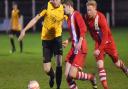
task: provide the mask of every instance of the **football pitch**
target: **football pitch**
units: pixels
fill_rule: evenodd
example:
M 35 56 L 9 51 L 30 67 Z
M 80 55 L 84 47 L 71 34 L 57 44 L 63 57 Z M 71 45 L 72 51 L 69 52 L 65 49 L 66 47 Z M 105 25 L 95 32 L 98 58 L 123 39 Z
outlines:
M 40 37 L 40 33 L 36 32 L 38 33 L 26 33 L 26 35 L 23 42 L 24 42 L 24 44 L 23 53 L 20 53 L 19 49 L 19 45 L 16 38 L 15 37 L 16 52 L 12 54 L 9 53 L 10 48 L 10 43 L 9 38 L 7 34 L 0 34 L 0 89 L 27 89 L 28 82 L 31 80 L 36 80 L 39 82 L 41 89 L 50 89 L 48 83 L 49 79 L 47 75 L 44 72 L 42 64 L 42 49 Z M 105 66 L 107 73 L 108 84 L 110 89 L 128 89 L 128 77 L 125 76 L 122 71 L 116 68 L 113 63 L 111 59 L 106 55 L 105 60 Z M 128 28 L 113 28 L 112 31 L 113 36 L 115 40 L 116 44 L 119 54 L 120 58 L 124 61 L 127 66 L 128 64 Z M 98 85 L 98 89 L 103 89 L 99 80 L 97 71 L 95 59 L 93 55 L 94 43 L 89 34 L 88 32 L 86 38 L 87 39 L 88 47 L 88 54 L 86 60 L 86 64 L 84 68 L 84 71 L 87 72 L 96 73 Z M 61 89 L 68 89 L 67 82 L 66 84 L 66 79 L 64 75 L 65 64 L 64 60 L 67 53 L 70 48 L 70 46 L 68 46 L 68 47 L 64 49 L 63 62 L 63 76 Z M 79 89 L 92 89 L 91 83 L 88 81 L 77 81 L 77 86 L 78 84 Z M 63 39 L 65 39 L 69 37 L 69 35 L 67 32 L 63 32 Z M 53 65 L 55 70 L 55 59 L 53 59 L 52 62 Z M 55 84 L 53 89 L 56 89 L 56 84 Z

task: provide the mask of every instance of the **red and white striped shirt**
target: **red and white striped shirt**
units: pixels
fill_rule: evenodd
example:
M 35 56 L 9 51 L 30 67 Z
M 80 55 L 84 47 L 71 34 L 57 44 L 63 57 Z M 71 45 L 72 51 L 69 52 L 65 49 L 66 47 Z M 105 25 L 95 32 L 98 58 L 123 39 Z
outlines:
M 85 40 L 85 34 L 87 31 L 87 30 L 84 20 L 81 15 L 78 11 L 74 11 L 70 17 L 68 19 L 68 26 L 69 30 L 72 40 L 72 44 L 73 48 L 75 43 L 76 45 L 79 41 L 79 38 L 82 37 L 84 38 L 83 42 L 82 43 L 82 48 L 84 49 L 82 49 L 85 53 L 87 50 L 87 45 Z

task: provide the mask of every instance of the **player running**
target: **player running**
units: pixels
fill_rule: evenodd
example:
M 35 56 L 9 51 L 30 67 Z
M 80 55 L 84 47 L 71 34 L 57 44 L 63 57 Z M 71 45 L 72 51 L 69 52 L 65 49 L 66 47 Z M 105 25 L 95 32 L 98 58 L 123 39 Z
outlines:
M 87 46 L 85 38 L 86 28 L 86 26 L 82 17 L 79 12 L 74 10 L 73 7 L 73 2 L 69 0 L 70 1 L 65 2 L 64 5 L 64 10 L 65 12 L 68 16 L 69 17 L 67 22 L 68 22 L 69 31 L 71 36 L 72 44 L 71 48 L 66 58 L 66 64 L 65 73 L 66 79 L 70 89 L 78 89 L 78 88 L 75 82 L 75 78 L 77 80 L 90 80 L 93 86 L 93 89 L 97 89 L 96 80 L 95 76 L 93 74 L 89 73 L 84 73 L 82 70 L 82 69 L 84 66 L 85 59 L 87 52 Z M 64 48 L 66 46 L 67 46 L 69 40 L 65 40 L 63 43 Z
M 51 59 L 53 55 L 55 56 L 56 60 L 57 67 L 56 68 L 56 77 L 57 89 L 61 89 L 60 88 L 62 77 L 62 36 L 61 38 L 62 32 L 62 23 L 64 18 L 64 14 L 63 5 L 61 5 L 61 0 L 50 0 L 48 3 L 48 5 L 46 9 L 45 9 L 31 20 L 28 24 L 23 30 L 19 38 L 19 40 L 22 40 L 24 36 L 26 31 L 32 27 L 40 18 L 41 20 L 41 17 L 44 17 L 44 20 L 42 30 L 41 38 L 42 42 L 43 58 L 43 64 L 44 70 L 49 77 L 50 77 L 49 84 L 51 88 L 53 87 L 54 83 L 54 78 L 55 76 L 54 71 L 51 65 Z
M 97 5 L 96 1 L 92 0 L 90 0 L 86 3 L 87 11 L 87 15 L 85 17 L 85 22 L 87 22 L 87 25 L 90 33 L 92 37 L 95 41 L 95 48 L 94 55 L 95 55 L 98 68 L 99 76 L 101 82 L 104 88 L 105 89 L 109 89 L 108 86 L 106 76 L 106 72 L 104 66 L 104 58 L 105 54 L 108 54 L 111 58 L 115 65 L 119 68 L 127 75 L 128 75 L 128 68 L 127 68 L 122 60 L 120 60 L 118 54 L 115 43 L 111 33 L 110 29 L 108 25 L 105 17 L 101 12 L 97 11 Z

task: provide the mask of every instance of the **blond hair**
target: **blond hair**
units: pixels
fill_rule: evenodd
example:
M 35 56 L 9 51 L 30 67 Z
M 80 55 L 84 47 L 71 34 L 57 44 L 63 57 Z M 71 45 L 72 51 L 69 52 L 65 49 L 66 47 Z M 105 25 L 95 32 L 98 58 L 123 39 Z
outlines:
M 94 0 L 88 0 L 86 4 L 86 6 L 92 6 L 97 8 L 97 2 Z

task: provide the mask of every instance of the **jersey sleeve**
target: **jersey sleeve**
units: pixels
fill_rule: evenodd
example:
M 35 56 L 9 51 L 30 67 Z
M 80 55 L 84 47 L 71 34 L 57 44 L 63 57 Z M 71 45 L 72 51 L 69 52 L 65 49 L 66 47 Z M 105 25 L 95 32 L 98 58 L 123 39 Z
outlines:
M 81 13 L 76 12 L 75 15 L 75 19 L 78 26 L 80 30 L 80 37 L 84 37 L 87 30 L 84 20 L 80 14 Z
M 108 33 L 109 27 L 107 23 L 106 19 L 104 15 L 100 15 L 102 16 L 99 18 L 99 25 L 101 29 L 102 33 L 102 38 L 101 43 L 99 47 L 99 49 L 100 51 L 104 49 L 102 48 L 104 48 L 108 37 Z
M 45 15 L 47 11 L 45 8 L 41 13 L 38 14 L 41 16 L 41 17 Z

